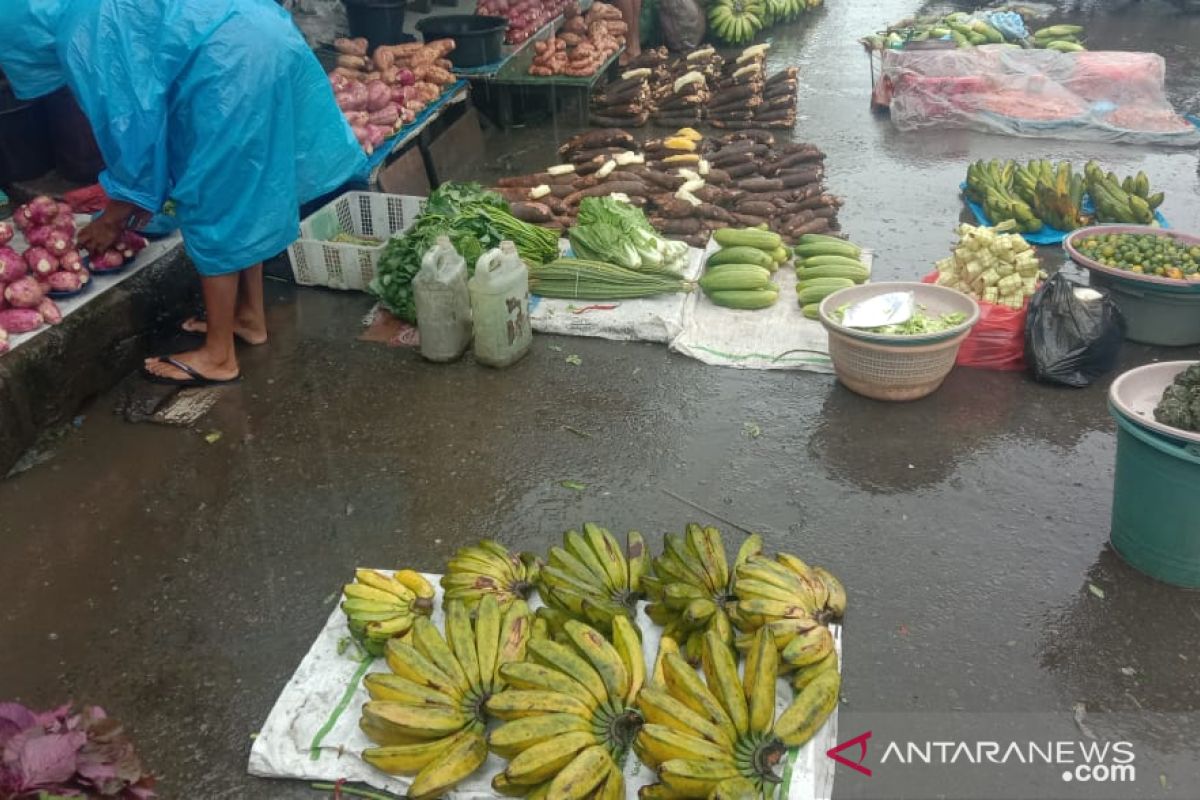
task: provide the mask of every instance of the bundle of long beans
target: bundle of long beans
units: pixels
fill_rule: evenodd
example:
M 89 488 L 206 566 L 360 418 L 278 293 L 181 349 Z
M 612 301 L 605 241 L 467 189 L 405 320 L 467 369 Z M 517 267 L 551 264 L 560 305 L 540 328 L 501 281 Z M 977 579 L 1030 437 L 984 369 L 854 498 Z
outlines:
M 531 265 L 529 271 L 531 292 L 545 297 L 567 299 L 594 300 L 609 300 L 641 298 L 660 294 L 691 291 L 691 283 L 668 271 L 635 271 L 603 262 L 571 258 L 560 258 L 540 266 Z

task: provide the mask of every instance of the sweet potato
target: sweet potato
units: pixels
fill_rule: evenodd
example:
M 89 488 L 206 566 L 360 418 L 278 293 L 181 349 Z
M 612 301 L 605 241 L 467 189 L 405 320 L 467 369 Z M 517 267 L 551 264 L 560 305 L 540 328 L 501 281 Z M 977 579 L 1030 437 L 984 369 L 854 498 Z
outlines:
M 41 316 L 45 323 L 51 325 L 55 325 L 62 321 L 62 315 L 58 306 L 51 298 L 47 297 L 41 301 L 36 310 Z
M 60 292 L 73 292 L 79 290 L 83 285 L 78 274 L 73 272 L 59 271 L 48 275 L 46 283 L 51 291 Z
M 39 283 L 30 274 L 7 285 L 4 291 L 5 300 L 14 308 L 35 308 L 41 301 L 44 295 L 44 291 Z M 12 332 L 11 328 L 7 329 Z
M 650 220 L 653 227 L 664 234 L 675 234 L 680 235 L 697 234 L 703 227 L 701 220 L 693 215 L 693 217 L 672 219 L 655 217 Z
M 647 194 L 647 189 L 644 183 L 629 181 L 618 181 L 616 182 L 606 182 L 599 185 L 576 191 L 566 197 L 565 202 L 569 205 L 577 205 L 583 199 L 589 197 L 604 197 L 616 193 L 621 193 L 632 197 Z
M 0 329 L 10 334 L 18 334 L 33 331 L 40 327 L 44 321 L 40 313 L 34 308 L 25 308 L 11 308 L 0 310 Z
M 525 222 L 536 223 L 542 223 L 550 221 L 553 215 L 550 208 L 546 205 L 539 202 L 526 201 L 510 203 L 510 210 L 514 217 Z
M 6 246 L 0 246 L 0 284 L 10 283 L 25 277 L 28 273 L 28 266 L 24 260 L 16 251 Z

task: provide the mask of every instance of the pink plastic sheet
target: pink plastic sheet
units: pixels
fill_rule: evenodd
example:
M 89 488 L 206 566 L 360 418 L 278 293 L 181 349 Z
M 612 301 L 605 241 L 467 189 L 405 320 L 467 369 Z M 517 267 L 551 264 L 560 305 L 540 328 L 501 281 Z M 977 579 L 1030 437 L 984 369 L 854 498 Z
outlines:
M 1148 53 L 1104 51 L 1066 53 L 1037 49 L 1026 50 L 1002 44 L 952 50 L 884 51 L 883 78 L 894 124 L 902 130 L 954 127 L 1018 136 L 1185 146 L 1200 145 L 1200 130 L 1171 107 L 1164 90 L 1165 65 L 1160 55 Z

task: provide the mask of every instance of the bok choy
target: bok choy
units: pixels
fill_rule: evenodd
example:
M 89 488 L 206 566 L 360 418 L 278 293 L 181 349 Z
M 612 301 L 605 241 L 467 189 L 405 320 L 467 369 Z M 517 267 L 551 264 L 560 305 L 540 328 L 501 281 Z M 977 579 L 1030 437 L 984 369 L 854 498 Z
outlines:
M 605 262 L 633 270 L 680 273 L 686 264 L 687 246 L 683 243 L 665 239 L 656 232 L 641 210 L 627 203 L 608 197 L 589 197 L 581 201 L 575 225 L 567 233 L 575 255 L 582 259 Z

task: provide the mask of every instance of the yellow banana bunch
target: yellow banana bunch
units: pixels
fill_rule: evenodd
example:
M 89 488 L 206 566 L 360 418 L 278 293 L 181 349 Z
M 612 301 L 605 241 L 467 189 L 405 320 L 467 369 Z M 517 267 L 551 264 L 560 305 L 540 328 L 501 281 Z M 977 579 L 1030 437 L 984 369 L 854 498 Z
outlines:
M 386 641 L 394 637 L 403 637 L 408 634 L 416 618 L 431 615 L 433 608 L 434 588 L 423 576 L 412 570 L 400 570 L 391 575 L 372 570 L 358 569 L 355 574 L 355 581 L 343 587 L 344 598 L 341 607 L 347 616 L 348 626 L 352 634 L 372 656 L 383 656 Z
M 779 553 L 774 560 L 760 554 L 753 556 L 737 567 L 735 624 L 745 633 L 737 637 L 736 646 L 745 652 L 751 645 L 752 633 L 764 628 L 770 633 L 780 653 L 780 669 L 785 672 L 809 667 L 832 657 L 836 666 L 833 637 L 826 625 L 828 621 L 841 618 L 847 606 L 846 592 L 840 581 L 824 568 L 810 566 L 792 554 Z
M 424 616 L 417 618 L 406 641 L 389 639 L 384 650 L 390 672 L 368 674 L 363 682 L 372 700 L 363 705 L 360 728 L 377 746 L 363 751 L 362 760 L 389 774 L 415 775 L 407 796 L 416 800 L 440 797 L 476 770 L 486 758 L 488 748 L 485 733 L 488 699 L 505 687 L 504 669 L 524 661 L 533 619 L 523 598 L 511 599 L 503 609 L 496 595 L 488 592 L 478 600 L 473 621 L 463 600 L 451 600 L 446 603 L 445 636 Z
M 598 630 L 575 619 L 563 621 L 561 641 L 547 638 L 529 640 L 525 661 L 505 664 L 499 671 L 508 688 L 487 700 L 487 712 L 505 722 L 487 735 L 490 749 L 508 760 L 507 768 L 493 779 L 493 787 L 500 795 L 557 800 L 617 800 L 626 796 L 621 766 L 642 719 L 633 706 L 647 675 L 639 634 L 627 617 L 619 614 L 611 619 L 614 641 L 610 643 Z
M 561 623 L 568 618 L 585 622 L 607 632 L 611 629 L 613 618 L 619 616 L 630 617 L 642 590 L 642 580 L 649 558 L 642 535 L 635 531 L 628 532 L 624 549 L 609 531 L 591 523 L 585 523 L 580 531 L 571 530 L 564 533 L 562 546 L 551 548 L 546 564 L 541 568 L 538 584 L 539 593 L 550 611 L 543 615 L 556 630 L 561 628 Z
M 780 777 L 775 770 L 788 748 L 802 745 L 820 729 L 837 704 L 840 675 L 835 665 L 811 678 L 779 717 L 775 718 L 776 680 L 780 655 L 769 630 L 762 626 L 751 638 L 742 679 L 738 674 L 736 653 L 715 630 L 702 634 L 702 679 L 680 654 L 673 641 L 665 636 L 649 684 L 641 691 L 637 703 L 646 721 L 638 733 L 633 747 L 644 762 L 656 769 L 659 783 L 643 788 L 641 798 L 693 798 L 713 800 L 759 800 L 774 796 Z
M 654 575 L 645 577 L 643 584 L 650 601 L 645 611 L 655 623 L 664 627 L 664 635 L 673 638 L 681 644 L 688 660 L 695 665 L 700 662 L 704 634 L 710 630 L 716 631 L 725 642 L 732 644 L 734 632 L 729 613 L 733 604 L 737 569 L 748 559 L 762 551 L 762 540 L 756 533 L 744 540 L 731 569 L 720 532 L 714 527 L 703 528 L 694 523 L 686 526 L 684 535 L 666 534 L 663 555 L 653 561 Z
M 448 562 L 447 569 L 441 580 L 446 600 L 462 600 L 469 609 L 474 609 L 482 597 L 493 594 L 502 608 L 517 599 L 527 599 L 536 583 L 540 565 L 535 557 L 527 553 L 515 554 L 494 540 L 485 539 L 473 545 L 460 548 Z

